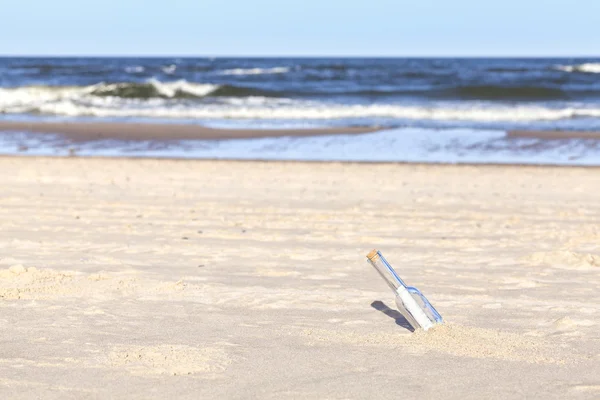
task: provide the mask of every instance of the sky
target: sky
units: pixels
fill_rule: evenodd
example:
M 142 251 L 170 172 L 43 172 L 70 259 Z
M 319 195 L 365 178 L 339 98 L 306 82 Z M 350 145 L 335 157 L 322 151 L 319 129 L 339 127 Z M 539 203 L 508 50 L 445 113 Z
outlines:
M 13 55 L 218 56 L 600 56 L 600 0 L 292 0 L 0 0 L 0 55 Z

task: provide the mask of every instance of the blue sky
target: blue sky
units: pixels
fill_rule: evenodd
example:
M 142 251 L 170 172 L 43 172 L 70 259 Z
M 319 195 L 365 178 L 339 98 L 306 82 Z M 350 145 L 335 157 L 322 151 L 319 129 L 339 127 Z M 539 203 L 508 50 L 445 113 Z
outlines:
M 108 55 L 289 56 L 293 55 L 344 56 L 595 56 L 600 56 L 600 0 L 337 0 L 173 0 L 167 1 L 145 0 L 17 0 L 1 2 L 0 55 Z

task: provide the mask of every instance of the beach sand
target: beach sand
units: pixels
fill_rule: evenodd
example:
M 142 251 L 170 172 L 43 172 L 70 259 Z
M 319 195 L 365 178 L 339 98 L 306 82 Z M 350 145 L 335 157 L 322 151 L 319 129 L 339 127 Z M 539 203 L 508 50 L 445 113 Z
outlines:
M 0 157 L 0 325 L 0 397 L 5 399 L 164 398 L 462 398 L 600 398 L 600 170 L 580 168 L 252 162 Z M 364 258 L 373 247 L 379 249 L 407 282 L 421 289 L 446 320 L 446 324 L 428 332 L 411 333 L 395 310 L 391 291 Z

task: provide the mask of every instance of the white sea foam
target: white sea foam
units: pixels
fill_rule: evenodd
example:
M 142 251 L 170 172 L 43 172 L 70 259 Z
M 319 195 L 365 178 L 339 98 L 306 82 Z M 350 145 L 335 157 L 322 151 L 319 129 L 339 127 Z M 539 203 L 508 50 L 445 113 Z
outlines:
M 312 105 L 294 104 L 274 106 L 266 101 L 264 105 L 253 105 L 249 104 L 237 106 L 218 104 L 204 104 L 197 106 L 191 106 L 184 104 L 168 104 L 160 99 L 154 99 L 152 103 L 135 99 L 97 98 L 91 97 L 84 101 L 61 100 L 40 104 L 33 108 L 20 106 L 21 112 L 34 110 L 46 114 L 77 116 L 120 117 L 148 117 L 184 119 L 199 119 L 296 120 L 300 119 L 329 120 L 355 118 L 392 118 L 414 120 L 459 121 L 492 122 L 549 121 L 585 117 L 600 117 L 600 109 L 577 109 L 573 108 L 553 109 L 537 107 L 491 108 L 487 109 L 443 108 L 427 108 L 391 105 L 332 105 L 316 104 Z
M 162 71 L 167 74 L 173 74 L 176 70 L 178 65 L 172 64 L 171 65 L 165 66 L 161 68 Z
M 147 81 L 152 84 L 160 93 L 167 97 L 174 97 L 177 92 L 183 92 L 200 97 L 207 95 L 219 88 L 219 85 L 211 84 L 205 84 L 191 83 L 185 80 L 180 80 L 166 83 L 153 79 Z
M 530 139 L 506 140 L 505 132 L 501 131 L 460 129 L 438 130 L 414 128 L 405 128 L 360 135 L 346 135 L 230 140 L 214 142 L 186 142 L 181 148 L 176 146 L 161 153 L 161 151 L 146 156 L 156 156 L 202 158 L 336 161 L 401 162 L 450 163 L 495 163 L 518 164 L 584 165 L 600 165 L 600 152 L 582 141 L 568 142 L 555 141 L 551 143 L 547 142 L 544 148 L 529 145 L 540 140 Z
M 78 145 L 76 150 L 78 155 L 161 157 L 286 160 L 391 162 L 458 163 L 500 163 L 570 165 L 600 165 L 600 151 L 584 141 L 546 141 L 543 146 L 531 145 L 544 140 L 532 139 L 507 139 L 503 131 L 492 131 L 461 129 L 439 130 L 406 128 L 359 135 L 345 135 L 271 138 L 215 141 L 173 141 L 158 148 L 150 142 L 128 142 L 106 141 Z M 17 133 L 0 136 L 0 153 L 17 154 L 20 148 L 27 147 L 27 155 L 66 155 L 73 145 L 54 135 L 27 135 Z
M 596 73 L 600 73 L 600 63 L 583 63 L 585 64 L 571 65 L 559 65 L 554 68 L 568 72 L 575 72 Z
M 145 71 L 145 68 L 142 66 L 129 66 L 125 67 L 125 72 L 130 73 L 141 73 Z
M 241 68 L 231 69 L 224 70 L 219 73 L 222 75 L 251 75 L 274 74 L 281 74 L 286 73 L 290 71 L 290 67 L 275 67 L 271 68 L 253 68 L 245 69 Z
M 193 95 L 199 97 L 206 96 L 221 86 L 212 84 L 205 84 L 191 83 L 185 80 L 180 80 L 172 82 L 161 82 L 153 78 L 148 80 L 147 83 L 152 85 L 161 96 L 168 97 L 174 97 L 181 92 Z M 116 89 L 132 85 L 129 83 L 118 83 L 116 84 L 100 84 L 88 87 L 83 89 L 85 94 L 93 93 L 110 92 Z

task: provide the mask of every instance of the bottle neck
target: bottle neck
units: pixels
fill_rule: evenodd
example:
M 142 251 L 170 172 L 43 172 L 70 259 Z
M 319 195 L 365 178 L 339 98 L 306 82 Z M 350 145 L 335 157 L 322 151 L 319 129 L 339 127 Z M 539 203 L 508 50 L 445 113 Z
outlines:
M 374 250 L 367 256 L 369 262 L 377 271 L 380 275 L 386 282 L 391 289 L 396 293 L 401 287 L 405 289 L 407 285 L 404 282 L 397 274 L 391 266 L 385 259 L 380 252 Z

